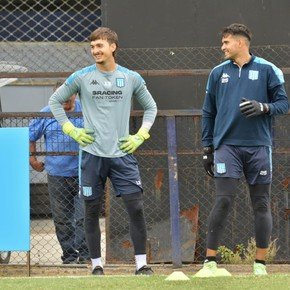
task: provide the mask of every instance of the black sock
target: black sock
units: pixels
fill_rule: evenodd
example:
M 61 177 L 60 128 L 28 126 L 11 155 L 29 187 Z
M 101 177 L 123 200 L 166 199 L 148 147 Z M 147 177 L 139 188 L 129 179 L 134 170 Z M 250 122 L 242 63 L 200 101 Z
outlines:
M 212 261 L 216 262 L 216 256 L 207 256 L 204 262 L 207 263 L 208 262 L 212 262 Z
M 255 262 L 258 263 L 265 265 L 266 265 L 265 260 L 261 260 L 255 259 Z

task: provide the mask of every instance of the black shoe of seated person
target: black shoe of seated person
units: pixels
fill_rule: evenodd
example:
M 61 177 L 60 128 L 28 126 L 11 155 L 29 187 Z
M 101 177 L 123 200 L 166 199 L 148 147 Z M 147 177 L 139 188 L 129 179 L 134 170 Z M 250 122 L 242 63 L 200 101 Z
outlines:
M 92 271 L 92 275 L 104 275 L 104 272 L 102 267 L 98 266 L 96 266 Z
M 153 273 L 154 273 L 152 269 L 146 265 L 142 266 L 139 270 L 136 270 L 135 275 L 153 275 Z

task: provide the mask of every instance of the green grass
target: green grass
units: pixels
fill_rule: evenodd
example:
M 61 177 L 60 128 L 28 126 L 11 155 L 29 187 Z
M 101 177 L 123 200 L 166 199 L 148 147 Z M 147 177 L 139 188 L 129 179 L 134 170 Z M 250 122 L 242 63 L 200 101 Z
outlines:
M 271 274 L 271 275 L 260 277 L 255 277 L 250 275 L 246 276 L 239 276 L 211 278 L 198 278 L 188 277 L 191 279 L 187 281 L 165 281 L 166 276 L 156 275 L 150 277 L 122 276 L 110 276 L 98 277 L 94 276 L 78 277 L 50 277 L 4 278 L 0 278 L 0 289 L 6 290 L 7 289 L 27 289 L 31 290 L 52 289 L 98 289 L 102 290 L 109 289 L 113 289 L 130 290 L 128 289 L 140 290 L 144 289 L 148 290 L 152 289 L 155 290 L 180 289 L 184 290 L 189 289 L 224 289 L 241 289 L 245 290 L 250 289 L 265 289 L 270 290 L 275 289 L 283 290 L 290 289 L 290 274 L 285 274 L 277 275 Z

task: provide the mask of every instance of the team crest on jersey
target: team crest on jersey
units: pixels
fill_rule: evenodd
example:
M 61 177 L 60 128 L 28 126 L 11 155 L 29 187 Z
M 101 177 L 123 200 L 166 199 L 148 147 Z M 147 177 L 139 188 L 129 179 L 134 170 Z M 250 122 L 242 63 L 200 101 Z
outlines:
M 230 77 L 227 73 L 223 73 L 221 79 L 221 83 L 227 83 L 228 82 Z
M 248 78 L 251 80 L 258 80 L 259 72 L 260 71 L 253 70 L 249 70 L 249 74 Z
M 123 78 L 116 78 L 116 86 L 119 87 L 120 87 L 120 88 L 125 86 L 125 79 Z

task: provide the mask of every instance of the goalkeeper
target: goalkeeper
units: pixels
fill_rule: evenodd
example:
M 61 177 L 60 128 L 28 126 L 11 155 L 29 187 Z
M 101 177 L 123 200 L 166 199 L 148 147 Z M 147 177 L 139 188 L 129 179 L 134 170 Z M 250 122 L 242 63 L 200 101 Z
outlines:
M 282 72 L 273 64 L 263 59 L 250 54 L 249 50 L 251 34 L 248 28 L 242 24 L 232 24 L 222 31 L 222 48 L 226 61 L 213 69 L 208 80 L 203 108 L 202 123 L 202 141 L 204 148 L 203 162 L 207 174 L 214 178 L 216 190 L 216 199 L 209 218 L 206 259 L 203 268 L 199 273 L 200 276 L 217 276 L 216 254 L 219 242 L 225 226 L 226 220 L 238 187 L 238 181 L 244 173 L 248 185 L 255 219 L 256 255 L 253 270 L 254 275 L 267 275 L 265 259 L 272 229 L 272 218 L 270 208 L 270 186 L 272 181 L 271 130 L 271 122 L 272 116 L 287 113 L 289 106 L 284 86 L 284 80 Z
M 122 198 L 128 213 L 130 222 L 130 233 L 134 248 L 136 267 L 135 275 L 150 275 L 154 272 L 147 266 L 146 251 L 146 228 L 143 209 L 142 186 L 137 162 L 132 153 L 146 140 L 150 137 L 149 131 L 155 119 L 157 112 L 156 104 L 148 90 L 144 81 L 139 74 L 121 66 L 116 63 L 115 56 L 118 46 L 118 35 L 109 28 L 101 27 L 91 33 L 90 42 L 91 53 L 96 63 L 72 74 L 58 90 L 51 96 L 49 103 L 51 110 L 55 117 L 62 126 L 63 131 L 77 141 L 81 146 L 80 176 L 81 194 L 85 202 L 85 233 L 92 263 L 92 275 L 104 275 L 101 258 L 100 231 L 99 218 L 102 197 L 106 179 L 110 178 L 117 196 Z M 61 104 L 67 100 L 71 94 L 79 93 L 84 119 L 84 128 L 76 128 L 68 119 Z M 143 121 L 140 129 L 135 134 L 129 135 L 129 121 L 132 101 L 134 97 L 144 109 Z

